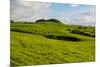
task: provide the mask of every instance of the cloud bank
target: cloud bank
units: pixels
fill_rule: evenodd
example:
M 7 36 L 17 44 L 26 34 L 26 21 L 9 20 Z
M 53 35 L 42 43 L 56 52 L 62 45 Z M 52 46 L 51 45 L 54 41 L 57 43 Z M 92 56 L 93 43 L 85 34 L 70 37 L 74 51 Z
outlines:
M 59 4 L 59 3 L 57 4 L 53 3 L 37 2 L 29 2 L 22 0 L 11 0 L 11 9 L 10 7 L 11 11 L 11 20 L 18 21 L 29 21 L 33 22 L 39 19 L 50 19 L 52 18 L 57 19 L 61 21 L 66 24 L 73 24 L 86 25 L 90 25 L 94 26 L 95 24 L 95 6 L 91 5 L 86 5 L 88 6 L 83 5 L 71 4 Z

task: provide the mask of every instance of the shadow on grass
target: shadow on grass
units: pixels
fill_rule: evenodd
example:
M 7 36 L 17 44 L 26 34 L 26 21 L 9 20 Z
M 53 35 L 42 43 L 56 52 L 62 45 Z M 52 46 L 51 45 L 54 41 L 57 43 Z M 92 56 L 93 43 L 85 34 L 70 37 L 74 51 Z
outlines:
M 82 41 L 78 38 L 69 36 L 63 36 L 51 35 L 46 35 L 45 37 L 52 39 L 60 40 L 69 41 Z

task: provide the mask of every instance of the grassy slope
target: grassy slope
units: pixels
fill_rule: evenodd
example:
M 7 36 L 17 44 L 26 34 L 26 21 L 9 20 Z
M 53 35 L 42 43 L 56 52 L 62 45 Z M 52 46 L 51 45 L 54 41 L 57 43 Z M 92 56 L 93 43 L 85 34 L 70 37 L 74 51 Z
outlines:
M 12 23 L 11 26 L 11 57 L 11 65 L 17 66 L 30 65 L 47 64 L 63 63 L 78 62 L 85 62 L 92 61 L 96 60 L 94 59 L 95 55 L 94 56 L 95 50 L 95 46 L 94 42 L 95 39 L 92 37 L 76 34 L 70 33 L 71 30 L 76 29 L 78 29 L 79 26 L 71 25 L 66 25 L 58 23 L 48 22 L 46 23 L 37 23 L 33 24 L 17 23 Z M 59 40 L 45 37 L 43 36 L 48 35 L 65 36 L 69 36 L 77 38 L 78 38 L 82 41 L 75 42 L 77 41 L 69 41 Z M 94 27 L 84 27 L 87 29 L 81 29 L 82 31 L 87 32 L 90 34 L 94 34 Z M 70 29 L 70 32 L 69 30 L 67 29 Z

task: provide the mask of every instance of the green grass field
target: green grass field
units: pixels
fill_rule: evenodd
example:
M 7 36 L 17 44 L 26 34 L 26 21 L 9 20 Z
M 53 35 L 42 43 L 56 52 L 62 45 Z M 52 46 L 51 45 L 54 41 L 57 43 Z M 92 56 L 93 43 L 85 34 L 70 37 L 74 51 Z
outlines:
M 62 23 L 56 23 L 51 21 L 49 22 L 31 23 L 27 23 L 19 22 L 11 23 L 11 55 L 10 54 L 11 62 L 11 66 L 17 66 L 34 65 L 53 64 L 69 63 L 82 62 L 91 62 L 95 61 L 95 27 L 89 26 L 70 25 L 66 25 Z

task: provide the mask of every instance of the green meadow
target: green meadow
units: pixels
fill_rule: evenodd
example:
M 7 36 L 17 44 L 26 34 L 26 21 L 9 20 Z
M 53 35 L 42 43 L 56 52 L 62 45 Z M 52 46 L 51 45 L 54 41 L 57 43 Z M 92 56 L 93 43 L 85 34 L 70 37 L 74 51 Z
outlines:
M 64 24 L 60 22 L 49 20 L 45 21 L 38 21 L 34 23 L 30 22 L 12 22 L 11 25 L 11 43 L 10 47 L 11 45 L 10 52 L 11 50 L 10 61 L 12 63 L 10 63 L 12 67 L 19 66 L 27 66 L 36 65 L 53 64 L 71 63 L 82 62 L 94 62 L 95 60 L 95 27 L 91 26 L 87 26 L 73 25 Z

